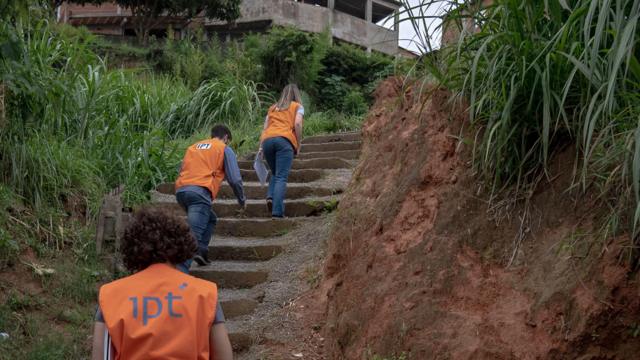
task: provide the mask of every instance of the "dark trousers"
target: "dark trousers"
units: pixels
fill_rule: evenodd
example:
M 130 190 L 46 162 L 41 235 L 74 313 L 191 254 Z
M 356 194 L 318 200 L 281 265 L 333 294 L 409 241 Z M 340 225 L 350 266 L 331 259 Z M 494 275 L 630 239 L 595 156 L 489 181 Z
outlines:
M 212 211 L 211 202 L 206 199 L 200 194 L 190 191 L 181 191 L 176 194 L 177 201 L 187 213 L 187 221 L 193 235 L 197 241 L 199 254 L 208 253 L 208 249 L 217 221 L 217 215 Z M 189 259 L 183 263 L 176 267 L 187 274 L 193 259 Z

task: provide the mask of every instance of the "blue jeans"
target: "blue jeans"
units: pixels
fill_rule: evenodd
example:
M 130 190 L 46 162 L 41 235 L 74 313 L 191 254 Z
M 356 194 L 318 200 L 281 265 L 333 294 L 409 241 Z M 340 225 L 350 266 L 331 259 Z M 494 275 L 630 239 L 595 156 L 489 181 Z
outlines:
M 207 199 L 200 194 L 192 191 L 181 191 L 176 193 L 176 200 L 187 213 L 187 221 L 193 235 L 197 241 L 199 254 L 207 254 L 210 240 L 211 240 L 217 220 L 217 216 L 212 209 L 211 201 Z M 177 265 L 178 269 L 188 274 L 192 259 L 189 259 L 183 263 Z
M 286 193 L 286 188 L 288 176 L 292 165 L 294 154 L 294 150 L 292 144 L 284 137 L 267 138 L 263 143 L 263 147 L 264 155 L 272 174 L 269 183 L 267 198 L 273 200 L 272 216 L 277 217 L 284 217 L 284 200 Z

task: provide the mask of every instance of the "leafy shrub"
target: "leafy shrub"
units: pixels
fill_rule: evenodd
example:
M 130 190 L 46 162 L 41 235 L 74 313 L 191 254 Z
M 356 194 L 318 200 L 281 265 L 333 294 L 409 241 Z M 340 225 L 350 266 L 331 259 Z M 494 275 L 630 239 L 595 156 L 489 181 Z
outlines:
M 362 91 L 356 88 L 352 88 L 345 97 L 341 107 L 342 111 L 348 114 L 355 115 L 362 115 L 366 113 L 368 109 L 368 104 Z
M 328 109 L 341 110 L 343 106 L 344 100 L 350 91 L 350 87 L 343 76 L 333 74 L 328 76 L 320 78 L 317 83 L 317 90 L 319 105 L 324 109 Z
M 337 75 L 332 75 L 319 79 L 317 91 L 319 100 L 323 109 L 330 109 L 341 112 L 358 115 L 364 114 L 368 109 L 368 102 L 362 91 L 358 85 L 349 85 L 344 77 Z
M 226 72 L 223 66 L 223 55 L 219 44 L 214 40 L 210 40 L 205 44 L 200 37 L 191 37 L 191 38 L 180 40 L 175 40 L 167 39 L 163 47 L 154 53 L 153 57 L 156 63 L 156 68 L 165 73 L 171 74 L 175 77 L 183 80 L 192 88 L 197 88 L 203 81 L 221 76 Z
M 260 35 L 253 34 L 245 37 L 242 42 L 232 42 L 227 46 L 224 58 L 224 64 L 225 74 L 233 77 L 237 79 L 252 81 L 259 85 L 263 80 L 263 67 L 260 61 L 260 51 L 262 44 L 262 39 Z
M 368 54 L 363 50 L 352 45 L 344 44 L 339 44 L 329 48 L 326 55 L 322 61 L 324 67 L 317 79 L 315 86 L 318 101 L 323 109 L 331 109 L 356 114 L 365 113 L 368 107 L 369 97 L 379 80 L 385 78 L 393 73 L 394 61 L 390 57 L 377 53 Z
M 388 74 L 388 68 L 393 66 L 393 58 L 376 52 L 369 53 L 355 46 L 342 43 L 337 45 L 330 47 L 322 61 L 323 69 L 320 76 L 324 77 L 334 75 L 341 76 L 348 84 L 356 84 L 363 86 L 377 79 L 383 74 Z
M 276 90 L 282 89 L 288 82 L 295 82 L 303 89 L 308 89 L 312 87 L 322 67 L 321 61 L 325 55 L 328 44 L 328 33 L 318 34 L 307 33 L 290 27 L 273 27 L 264 40 L 265 44 L 260 51 L 260 58 L 263 68 L 263 81 Z

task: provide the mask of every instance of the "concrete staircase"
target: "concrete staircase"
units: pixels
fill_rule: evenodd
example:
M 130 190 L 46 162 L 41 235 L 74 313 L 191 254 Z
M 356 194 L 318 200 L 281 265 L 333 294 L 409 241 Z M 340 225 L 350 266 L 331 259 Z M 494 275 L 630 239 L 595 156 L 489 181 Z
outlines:
M 304 138 L 301 154 L 294 161 L 287 188 L 286 219 L 272 219 L 265 205 L 266 188 L 260 185 L 253 170 L 253 155 L 240 162 L 247 200 L 247 210 L 243 214 L 238 213 L 238 205 L 230 188 L 225 182 L 213 207 L 219 219 L 210 246 L 211 265 L 200 267 L 194 264 L 190 271 L 192 275 L 216 282 L 220 290 L 219 296 L 227 321 L 227 325 L 234 351 L 246 350 L 252 344 L 250 315 L 264 298 L 264 292 L 253 288 L 269 280 L 269 262 L 285 250 L 287 243 L 282 235 L 299 226 L 303 226 L 306 217 L 321 215 L 336 208 L 344 186 L 331 183 L 331 173 L 351 171 L 360 152 L 360 134 L 353 132 Z M 175 201 L 173 184 L 161 184 L 153 196 L 154 206 L 163 207 L 183 217 L 184 212 Z

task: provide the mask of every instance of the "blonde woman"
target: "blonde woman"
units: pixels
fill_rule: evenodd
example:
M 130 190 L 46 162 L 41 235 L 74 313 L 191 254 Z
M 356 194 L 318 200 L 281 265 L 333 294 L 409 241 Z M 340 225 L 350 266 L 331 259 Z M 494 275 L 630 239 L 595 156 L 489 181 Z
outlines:
M 284 201 L 288 176 L 291 168 L 294 156 L 298 155 L 301 146 L 304 110 L 299 89 L 296 84 L 288 84 L 283 90 L 278 102 L 269 108 L 260 140 L 260 146 L 258 155 L 266 159 L 272 175 L 269 182 L 267 197 L 267 206 L 273 218 L 284 218 Z

